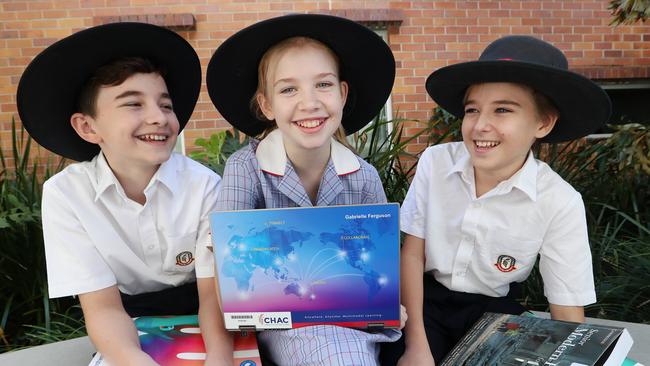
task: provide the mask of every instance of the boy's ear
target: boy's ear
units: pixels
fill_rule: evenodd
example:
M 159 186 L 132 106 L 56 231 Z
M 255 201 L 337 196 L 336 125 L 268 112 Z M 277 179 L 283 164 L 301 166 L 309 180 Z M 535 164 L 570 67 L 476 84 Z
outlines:
M 559 117 L 556 113 L 548 113 L 544 116 L 541 116 L 537 129 L 535 136 L 538 139 L 543 138 L 551 132 L 555 125 Z
M 258 93 L 256 96 L 256 100 L 259 106 L 261 111 L 268 120 L 271 121 L 275 120 L 274 114 L 271 107 L 270 102 L 263 93 Z
M 81 113 L 74 113 L 71 117 L 70 121 L 71 125 L 78 135 L 84 140 L 94 144 L 99 144 L 102 140 L 95 130 L 92 124 L 94 121 L 91 116 Z

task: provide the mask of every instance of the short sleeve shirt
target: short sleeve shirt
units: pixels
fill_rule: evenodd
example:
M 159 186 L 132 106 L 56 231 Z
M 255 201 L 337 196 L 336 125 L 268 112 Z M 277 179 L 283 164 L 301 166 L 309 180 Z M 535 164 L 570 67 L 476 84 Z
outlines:
M 117 285 L 120 291 L 130 295 L 155 291 L 189 282 L 196 277 L 211 277 L 213 260 L 206 246 L 209 241 L 209 212 L 214 210 L 220 177 L 204 166 L 179 154 L 172 154 L 169 160 L 162 164 L 145 189 L 146 203 L 142 205 L 129 199 L 101 153 L 90 161 L 73 164 L 46 181 L 43 188 L 42 213 L 49 291 L 52 298 L 85 293 Z
M 474 179 L 474 173 L 469 154 L 462 141 L 434 146 L 425 150 L 419 160 L 416 174 L 401 209 L 401 228 L 404 232 L 425 240 L 425 269 L 450 290 L 499 297 L 507 295 L 510 282 L 522 282 L 528 277 L 538 257 L 546 297 L 551 304 L 571 306 L 587 305 L 596 301 L 584 205 L 580 194 L 546 164 L 534 158 L 531 152 L 522 168 L 509 179 L 500 183 L 490 191 L 477 198 Z

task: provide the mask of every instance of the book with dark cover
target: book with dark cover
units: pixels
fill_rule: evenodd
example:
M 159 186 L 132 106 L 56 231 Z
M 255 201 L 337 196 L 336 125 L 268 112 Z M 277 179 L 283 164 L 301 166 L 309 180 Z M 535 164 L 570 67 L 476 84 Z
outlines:
M 623 328 L 600 325 L 559 321 L 529 316 L 520 316 L 504 314 L 486 313 L 466 334 L 442 362 L 441 366 L 476 365 L 532 366 L 585 366 L 589 365 L 620 366 L 623 362 L 633 343 L 632 339 L 628 332 Z

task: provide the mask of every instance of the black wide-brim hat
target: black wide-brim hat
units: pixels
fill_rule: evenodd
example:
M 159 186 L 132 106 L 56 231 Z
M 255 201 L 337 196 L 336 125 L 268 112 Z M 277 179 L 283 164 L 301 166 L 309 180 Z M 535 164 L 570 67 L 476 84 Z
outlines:
M 342 119 L 342 124 L 347 134 L 354 133 L 366 125 L 378 114 L 385 103 L 392 89 L 395 75 L 395 62 L 391 50 L 381 37 L 363 25 L 347 19 L 328 15 L 306 14 L 295 14 L 273 18 L 256 23 L 239 31 L 223 42 L 214 53 L 207 68 L 206 83 L 210 98 L 217 109 L 228 122 L 246 134 L 255 137 L 269 127 L 268 121 L 258 119 L 251 110 L 250 101 L 255 93 L 258 83 L 258 66 L 262 57 L 267 50 L 282 40 L 293 37 L 306 37 L 318 40 L 330 48 L 338 57 L 341 65 L 340 78 L 350 85 Z
M 547 96 L 558 109 L 560 115 L 552 131 L 540 141 L 545 142 L 558 142 L 567 141 L 582 137 L 594 132 L 607 122 L 611 113 L 611 102 L 605 91 L 589 79 L 568 70 L 568 62 L 562 51 L 548 43 L 530 36 L 506 36 L 491 43 L 483 52 L 478 61 L 455 64 L 438 69 L 427 78 L 426 85 L 427 92 L 440 107 L 460 118 L 464 116 L 464 99 L 467 88 L 472 85 L 489 82 L 507 82 L 524 84 Z
M 99 67 L 123 57 L 139 57 L 147 59 L 162 70 L 173 103 L 174 109 L 182 130 L 190 118 L 199 94 L 201 83 L 201 71 L 199 58 L 190 44 L 174 31 L 150 24 L 125 22 L 102 25 L 77 32 L 51 45 L 34 58 L 23 73 L 18 86 L 17 95 L 18 112 L 24 126 L 34 140 L 47 149 L 64 157 L 79 161 L 89 160 L 99 152 L 99 146 L 85 141 L 73 129 L 70 122 L 71 116 L 78 111 L 78 98 L 83 86 Z

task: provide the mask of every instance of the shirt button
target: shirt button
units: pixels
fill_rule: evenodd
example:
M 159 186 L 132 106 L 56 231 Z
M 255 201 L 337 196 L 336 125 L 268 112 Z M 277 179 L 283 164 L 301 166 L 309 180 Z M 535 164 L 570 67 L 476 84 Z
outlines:
M 153 250 L 154 249 L 154 245 L 149 245 L 148 248 L 149 250 Z
M 473 208 L 479 208 L 481 207 L 481 203 L 479 202 L 473 202 L 472 205 Z
M 457 273 L 456 271 L 456 276 L 462 277 L 464 276 L 464 272 L 458 271 Z

